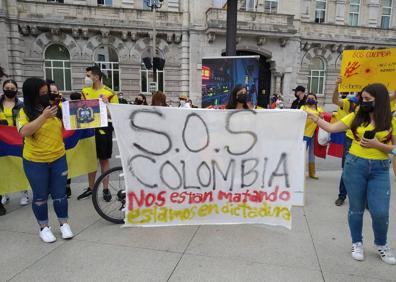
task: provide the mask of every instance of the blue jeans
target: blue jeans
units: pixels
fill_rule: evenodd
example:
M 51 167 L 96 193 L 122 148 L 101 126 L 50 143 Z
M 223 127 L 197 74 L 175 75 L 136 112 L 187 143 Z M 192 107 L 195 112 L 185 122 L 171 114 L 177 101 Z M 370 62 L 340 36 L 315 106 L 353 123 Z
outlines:
M 349 203 L 348 221 L 353 243 L 362 242 L 363 213 L 364 213 L 367 201 L 372 220 L 372 227 L 374 232 L 375 244 L 382 246 L 387 243 L 387 236 L 389 216 L 390 198 L 390 176 L 389 174 L 390 160 L 372 160 L 360 158 L 350 154 L 349 153 L 346 157 L 343 173 L 343 180 L 348 193 Z
M 352 144 L 352 139 L 345 137 L 344 144 L 344 148 L 342 162 L 342 168 L 344 168 L 345 159 L 347 155 Z M 339 187 L 339 193 L 338 197 L 342 199 L 345 199 L 347 195 L 347 190 L 346 190 L 342 175 L 341 176 Z
M 64 156 L 51 163 L 44 163 L 34 162 L 23 159 L 24 170 L 27 178 L 31 186 L 33 194 L 32 208 L 37 221 L 41 225 L 48 225 L 48 204 L 47 206 L 48 195 L 50 194 L 53 201 L 53 205 L 59 221 L 62 222 L 66 221 L 68 217 L 68 203 L 66 194 L 67 168 L 66 156 Z
M 308 163 L 311 164 L 315 164 L 314 146 L 314 137 L 308 137 L 304 136 L 303 140 L 306 141 L 306 147 L 308 151 Z

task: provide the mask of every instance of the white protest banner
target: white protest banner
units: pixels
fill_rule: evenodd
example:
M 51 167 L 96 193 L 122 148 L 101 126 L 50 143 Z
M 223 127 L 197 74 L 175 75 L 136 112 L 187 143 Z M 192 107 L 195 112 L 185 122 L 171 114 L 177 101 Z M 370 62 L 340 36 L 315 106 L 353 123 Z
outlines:
M 106 105 L 101 99 L 92 99 L 90 100 L 82 100 L 66 101 L 62 103 L 62 108 L 63 122 L 65 129 L 70 130 L 74 130 L 83 129 L 104 127 L 108 126 L 107 112 Z
M 304 182 L 304 148 L 303 137 L 306 113 L 295 110 L 266 110 L 254 111 L 187 109 L 109 104 L 124 171 L 127 190 L 126 216 L 125 221 L 127 226 L 155 226 L 256 223 L 285 226 L 291 229 L 291 207 L 294 202 L 301 202 L 303 198 Z

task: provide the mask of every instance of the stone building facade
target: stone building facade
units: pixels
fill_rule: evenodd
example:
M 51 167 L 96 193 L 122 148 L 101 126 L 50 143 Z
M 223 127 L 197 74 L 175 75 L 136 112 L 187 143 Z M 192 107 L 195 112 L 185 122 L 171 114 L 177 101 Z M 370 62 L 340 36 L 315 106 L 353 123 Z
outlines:
M 64 92 L 82 89 L 86 66 L 99 63 L 106 75 L 106 84 L 130 97 L 150 91 L 150 81 L 156 80 L 160 88 L 164 90 L 174 102 L 180 94 L 188 94 L 196 104 L 200 104 L 201 86 L 201 57 L 221 56 L 225 51 L 226 13 L 224 0 L 164 0 L 161 8 L 156 10 L 156 56 L 166 61 L 164 68 L 156 72 L 156 79 L 143 62 L 143 58 L 151 57 L 153 42 L 153 12 L 148 8 L 145 0 L 0 0 L 0 64 L 8 74 L 21 84 L 26 77 L 35 76 L 55 79 Z M 342 51 L 346 49 L 366 49 L 396 47 L 396 31 L 395 0 L 239 0 L 237 46 L 238 55 L 260 55 L 261 70 L 260 79 L 261 104 L 267 102 L 270 94 L 282 92 L 289 101 L 293 98 L 291 90 L 298 84 L 305 85 L 311 91 L 316 93 L 324 103 L 330 101 L 335 79 L 339 71 Z

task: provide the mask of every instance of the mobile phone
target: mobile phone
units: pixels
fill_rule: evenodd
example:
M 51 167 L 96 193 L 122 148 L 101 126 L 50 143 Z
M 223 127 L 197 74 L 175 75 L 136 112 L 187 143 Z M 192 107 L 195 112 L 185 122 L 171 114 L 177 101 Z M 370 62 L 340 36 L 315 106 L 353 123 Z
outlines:
M 369 131 L 365 131 L 364 136 L 362 136 L 366 139 L 374 139 L 375 135 L 375 131 L 373 130 Z

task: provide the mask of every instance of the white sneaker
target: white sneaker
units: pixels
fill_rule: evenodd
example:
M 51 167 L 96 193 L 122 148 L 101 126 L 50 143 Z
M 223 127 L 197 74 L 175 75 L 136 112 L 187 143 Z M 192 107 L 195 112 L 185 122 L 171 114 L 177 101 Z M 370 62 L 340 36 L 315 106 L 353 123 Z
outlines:
M 65 223 L 60 227 L 60 230 L 62 234 L 62 238 L 66 240 L 68 239 L 72 239 L 74 236 L 70 228 L 69 224 Z
M 27 191 L 22 191 L 24 192 L 21 192 L 20 204 L 21 206 L 25 206 L 29 204 L 29 196 Z
M 4 205 L 8 204 L 10 200 L 9 196 L 7 195 L 3 195 L 1 200 L 1 204 Z
M 360 261 L 363 261 L 364 259 L 364 251 L 362 242 L 358 242 L 353 244 L 352 245 L 352 255 L 353 259 Z
M 53 234 L 50 227 L 44 227 L 39 233 L 40 237 L 44 242 L 48 243 L 52 243 L 56 241 L 56 237 Z
M 382 261 L 388 264 L 392 265 L 396 264 L 396 259 L 392 253 L 390 247 L 387 245 L 383 246 L 376 246 L 379 253 L 381 257 Z

